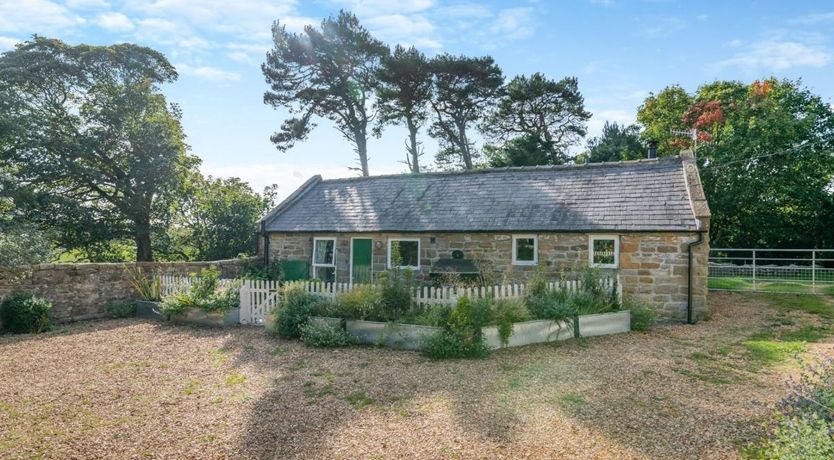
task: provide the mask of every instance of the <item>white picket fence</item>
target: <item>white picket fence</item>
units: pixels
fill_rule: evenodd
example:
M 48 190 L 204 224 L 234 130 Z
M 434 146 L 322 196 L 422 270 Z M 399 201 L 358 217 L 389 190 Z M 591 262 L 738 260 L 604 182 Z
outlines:
M 194 276 L 164 275 L 158 276 L 160 284 L 160 292 L 163 297 L 188 290 L 200 277 Z M 228 288 L 238 280 L 232 279 L 219 279 L 219 286 L 222 288 Z
M 440 304 L 455 305 L 461 297 L 476 298 L 491 297 L 497 299 L 515 299 L 523 297 L 527 289 L 525 284 L 516 283 L 500 285 L 472 287 L 422 287 L 415 290 L 413 298 L 415 303 L 423 306 Z M 242 280 L 240 288 L 240 323 L 245 324 L 264 324 L 266 317 L 279 305 L 280 285 L 278 281 Z M 332 299 L 343 293 L 349 292 L 361 284 L 339 283 L 326 283 L 307 281 L 285 283 L 301 286 L 308 292 Z M 162 276 L 161 281 L 163 295 L 191 287 L 196 278 L 191 277 Z M 573 292 L 581 289 L 581 282 L 577 280 L 548 283 L 548 287 L 552 289 L 560 287 Z M 615 287 L 615 278 L 603 278 L 603 288 L 610 292 Z M 220 280 L 229 284 L 235 280 Z M 621 287 L 618 283 L 618 294 L 621 295 Z

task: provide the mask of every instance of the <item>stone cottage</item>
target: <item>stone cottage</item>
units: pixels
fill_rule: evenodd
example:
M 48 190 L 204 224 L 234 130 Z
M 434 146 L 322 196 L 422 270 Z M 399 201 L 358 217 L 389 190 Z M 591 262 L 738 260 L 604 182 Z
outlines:
M 311 277 L 334 282 L 364 282 L 390 267 L 408 267 L 426 278 L 449 271 L 523 281 L 539 268 L 554 273 L 587 263 L 617 273 L 624 297 L 652 304 L 665 318 L 695 320 L 706 313 L 709 211 L 692 154 L 686 151 L 677 157 L 579 165 L 485 169 L 469 171 L 363 177 L 327 180 L 315 175 L 267 215 L 261 222 L 261 254 L 267 261 L 301 264 L 301 271 Z

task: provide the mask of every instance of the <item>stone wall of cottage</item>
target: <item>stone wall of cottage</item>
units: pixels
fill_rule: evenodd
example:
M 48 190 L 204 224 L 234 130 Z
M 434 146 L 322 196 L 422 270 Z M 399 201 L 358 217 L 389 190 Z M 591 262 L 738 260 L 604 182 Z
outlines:
M 232 259 L 208 262 L 164 262 L 116 263 L 45 264 L 8 269 L 0 267 L 0 300 L 19 291 L 28 291 L 51 300 L 53 304 L 52 314 L 55 321 L 64 322 L 101 317 L 105 315 L 107 303 L 114 300 L 130 300 L 138 298 L 131 285 L 128 270 L 140 267 L 147 273 L 178 275 L 188 275 L 198 273 L 202 269 L 214 265 L 220 270 L 223 277 L 237 277 L 242 273 L 246 265 L 257 259 Z
M 589 233 L 538 233 L 538 266 L 521 266 L 512 264 L 512 233 L 443 233 L 419 234 L 385 233 L 295 234 L 271 233 L 269 240 L 270 260 L 300 260 L 311 261 L 314 237 L 336 237 L 336 282 L 349 282 L 350 246 L 351 238 L 372 238 L 373 271 L 377 273 L 386 270 L 388 240 L 394 238 L 420 238 L 420 274 L 427 275 L 433 263 L 442 258 L 451 258 L 452 250 L 462 250 L 465 258 L 477 261 L 487 283 L 524 282 L 538 269 L 544 270 L 556 279 L 560 273 L 588 263 Z M 665 319 L 678 320 L 686 318 L 688 267 L 688 243 L 696 239 L 697 233 L 629 233 L 620 235 L 620 264 L 618 272 L 624 297 L 652 305 Z M 693 249 L 693 302 L 696 320 L 704 317 L 707 306 L 707 274 L 708 240 Z

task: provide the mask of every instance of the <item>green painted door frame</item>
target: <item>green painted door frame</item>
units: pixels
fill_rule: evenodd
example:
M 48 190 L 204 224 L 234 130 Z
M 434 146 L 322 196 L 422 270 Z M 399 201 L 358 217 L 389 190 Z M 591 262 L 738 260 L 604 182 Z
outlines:
M 372 240 L 363 238 L 351 238 L 350 279 L 350 283 L 370 283 L 372 280 Z

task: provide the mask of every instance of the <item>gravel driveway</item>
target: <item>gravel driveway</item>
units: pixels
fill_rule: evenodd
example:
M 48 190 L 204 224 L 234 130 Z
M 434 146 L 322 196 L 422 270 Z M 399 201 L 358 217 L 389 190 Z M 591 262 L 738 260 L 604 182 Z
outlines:
M 818 317 L 799 312 L 778 314 L 762 297 L 712 293 L 713 319 L 694 326 L 674 325 L 656 327 L 651 333 L 635 333 L 498 351 L 487 360 L 430 362 L 416 353 L 364 347 L 335 350 L 310 349 L 299 343 L 275 339 L 256 326 L 217 330 L 173 326 L 133 319 L 78 323 L 40 336 L 0 336 L 0 458 L 425 458 L 738 458 L 739 449 L 757 435 L 761 422 L 785 391 L 785 378 L 797 371 L 792 359 L 778 363 L 757 361 L 744 350 L 742 340 L 768 327 L 793 328 L 820 322 Z M 834 354 L 829 338 L 807 345 L 810 353 Z

